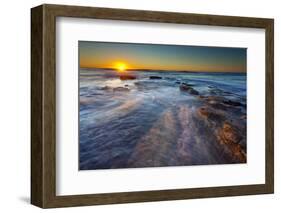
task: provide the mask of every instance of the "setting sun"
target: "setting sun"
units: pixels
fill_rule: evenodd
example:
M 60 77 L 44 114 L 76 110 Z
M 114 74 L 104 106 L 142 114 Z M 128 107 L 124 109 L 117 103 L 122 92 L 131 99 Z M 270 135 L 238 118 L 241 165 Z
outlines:
M 126 71 L 127 67 L 127 65 L 126 64 L 122 62 L 120 62 L 116 63 L 116 66 L 115 66 L 117 70 L 121 72 Z

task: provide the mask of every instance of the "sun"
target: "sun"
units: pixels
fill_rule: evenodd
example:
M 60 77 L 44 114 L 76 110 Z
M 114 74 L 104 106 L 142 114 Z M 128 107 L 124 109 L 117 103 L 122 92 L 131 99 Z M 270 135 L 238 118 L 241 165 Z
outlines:
M 119 62 L 117 63 L 116 63 L 115 67 L 119 72 L 123 72 L 126 71 L 127 67 L 127 64 L 123 62 Z

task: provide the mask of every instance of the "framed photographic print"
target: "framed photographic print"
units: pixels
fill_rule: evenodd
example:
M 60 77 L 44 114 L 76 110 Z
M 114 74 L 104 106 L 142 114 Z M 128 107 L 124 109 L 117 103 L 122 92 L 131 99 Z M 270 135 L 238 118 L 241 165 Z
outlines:
M 31 203 L 43 208 L 154 201 L 273 193 L 274 189 L 274 57 L 274 19 L 192 14 L 58 5 L 42 5 L 31 9 L 31 108 L 32 112 L 31 153 Z

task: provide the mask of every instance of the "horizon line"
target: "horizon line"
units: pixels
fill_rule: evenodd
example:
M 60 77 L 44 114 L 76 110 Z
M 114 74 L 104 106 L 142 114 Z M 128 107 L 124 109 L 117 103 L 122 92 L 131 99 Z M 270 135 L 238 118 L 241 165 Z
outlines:
M 247 71 L 215 71 L 199 70 L 172 70 L 150 69 L 133 68 L 129 68 L 125 70 L 128 71 L 164 71 L 168 72 L 166 71 L 177 72 L 204 72 L 213 73 L 211 72 L 216 73 L 247 73 Z M 80 69 L 95 69 L 112 70 L 118 70 L 115 68 L 105 68 L 89 67 L 81 67 L 79 66 Z

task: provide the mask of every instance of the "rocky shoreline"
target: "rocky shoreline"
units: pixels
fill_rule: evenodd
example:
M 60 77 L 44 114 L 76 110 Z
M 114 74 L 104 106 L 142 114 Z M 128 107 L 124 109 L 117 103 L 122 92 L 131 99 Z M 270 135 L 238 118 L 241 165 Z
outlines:
M 94 134 L 88 135 L 89 130 L 79 136 L 87 138 L 81 149 L 80 169 L 130 168 L 158 166 L 197 165 L 238 163 L 247 163 L 246 131 L 247 118 L 246 98 L 233 92 L 211 84 L 205 85 L 202 90 L 202 85 L 193 80 L 154 75 L 147 75 L 141 78 L 132 74 L 118 74 L 118 83 L 110 84 L 105 84 L 99 87 L 95 93 L 100 95 L 89 96 L 89 99 L 96 97 L 92 102 L 85 97 L 80 100 L 80 106 L 88 110 L 92 105 L 102 122 L 94 122 L 91 128 Z M 94 151 L 87 146 L 95 147 Z M 109 109 L 104 104 L 108 102 Z

